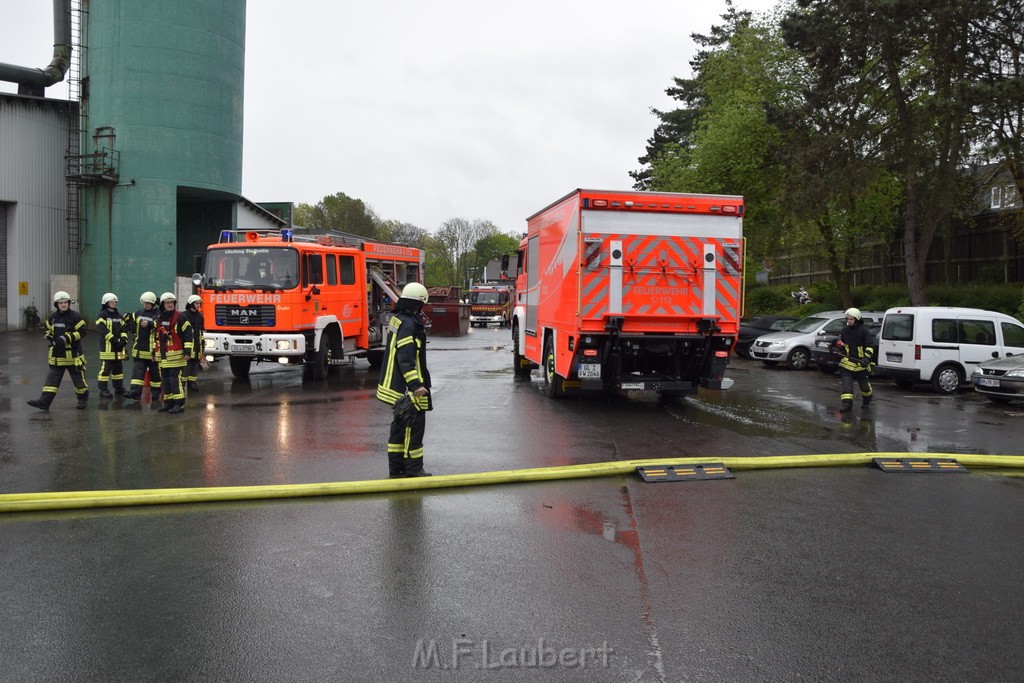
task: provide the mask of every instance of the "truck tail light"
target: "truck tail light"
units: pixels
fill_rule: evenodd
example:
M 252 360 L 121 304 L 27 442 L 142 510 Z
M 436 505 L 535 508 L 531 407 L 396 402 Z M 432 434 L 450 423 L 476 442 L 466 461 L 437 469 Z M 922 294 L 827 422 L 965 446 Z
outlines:
M 915 361 L 920 361 L 921 359 L 921 345 L 915 345 Z
M 583 356 L 588 357 L 597 357 L 598 353 L 597 349 L 583 349 Z
M 728 351 L 719 350 L 715 350 L 715 357 L 720 358 L 727 358 L 728 356 Z

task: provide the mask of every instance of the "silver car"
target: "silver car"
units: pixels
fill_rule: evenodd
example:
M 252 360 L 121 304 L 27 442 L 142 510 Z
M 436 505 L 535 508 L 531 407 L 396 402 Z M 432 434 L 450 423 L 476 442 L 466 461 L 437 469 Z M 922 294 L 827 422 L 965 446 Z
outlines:
M 1016 355 L 1007 357 L 992 359 L 979 364 L 973 372 L 970 379 L 975 391 L 984 395 L 993 402 L 1002 403 L 1015 399 L 1024 400 L 1024 355 Z
M 811 357 L 811 351 L 819 334 L 838 335 L 845 325 L 845 311 L 827 311 L 808 316 L 793 324 L 788 330 L 762 335 L 756 339 L 750 349 L 750 358 L 763 361 L 766 366 L 774 366 L 784 361 L 790 369 L 801 370 L 808 368 Z M 866 322 L 881 322 L 885 312 L 864 311 L 861 318 Z

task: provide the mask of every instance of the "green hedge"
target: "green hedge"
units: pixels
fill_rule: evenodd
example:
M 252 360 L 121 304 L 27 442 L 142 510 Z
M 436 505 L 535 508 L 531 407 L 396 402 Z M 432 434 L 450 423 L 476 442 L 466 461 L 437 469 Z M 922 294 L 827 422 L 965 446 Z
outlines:
M 783 314 L 803 316 L 826 310 L 835 310 L 845 308 L 832 281 L 823 281 L 807 287 L 813 303 L 801 306 L 796 305 L 790 293 L 796 289 L 797 285 L 766 285 L 756 284 L 748 287 L 746 293 L 745 318 L 768 314 Z M 933 285 L 926 288 L 930 305 L 969 307 L 1001 312 L 1024 320 L 1024 292 L 1019 284 L 990 284 L 978 282 L 964 285 Z M 883 311 L 891 307 L 911 305 L 907 285 L 889 285 L 867 285 L 854 287 L 852 291 L 853 305 L 864 310 Z

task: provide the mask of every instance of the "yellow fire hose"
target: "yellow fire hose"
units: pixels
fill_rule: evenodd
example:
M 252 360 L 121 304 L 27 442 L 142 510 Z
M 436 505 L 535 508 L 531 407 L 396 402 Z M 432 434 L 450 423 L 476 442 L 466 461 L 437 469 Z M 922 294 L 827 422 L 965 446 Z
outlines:
M 721 463 L 733 470 L 837 466 L 867 466 L 876 458 L 954 458 L 964 467 L 1024 469 L 1024 456 L 999 455 L 886 453 L 854 453 L 789 456 L 743 457 L 702 457 L 647 459 L 413 478 L 320 483 L 219 487 L 50 492 L 0 494 L 0 513 L 10 512 L 192 503 L 382 493 L 403 491 L 622 475 L 634 472 L 637 467 L 655 467 L 673 465 L 690 465 L 713 462 Z

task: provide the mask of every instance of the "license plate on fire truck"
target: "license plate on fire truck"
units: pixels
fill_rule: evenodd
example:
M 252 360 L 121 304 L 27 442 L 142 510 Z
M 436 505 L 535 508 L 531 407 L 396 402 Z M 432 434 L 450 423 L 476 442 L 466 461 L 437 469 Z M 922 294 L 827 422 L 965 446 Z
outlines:
M 578 377 L 581 379 L 601 379 L 601 365 L 597 363 L 581 363 L 578 368 Z
M 236 343 L 231 345 L 230 349 L 232 353 L 241 354 L 255 354 L 255 348 L 254 344 L 240 344 Z

